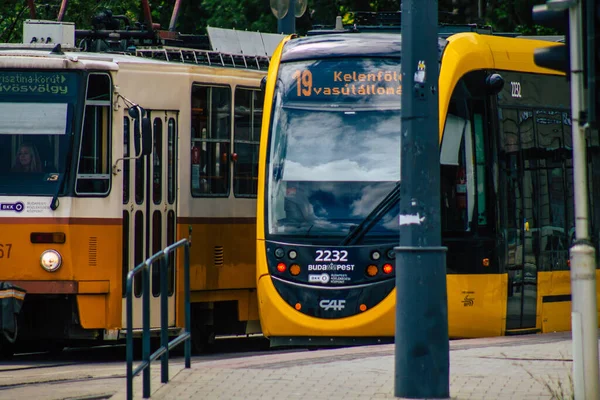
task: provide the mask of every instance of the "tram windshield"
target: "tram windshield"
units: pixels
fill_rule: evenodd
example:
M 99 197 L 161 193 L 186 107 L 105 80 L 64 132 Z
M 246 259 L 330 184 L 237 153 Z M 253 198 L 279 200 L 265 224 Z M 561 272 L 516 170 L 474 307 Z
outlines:
M 400 90 L 389 95 L 353 95 L 351 89 L 343 95 L 340 87 L 338 101 L 328 102 L 316 95 L 304 96 L 302 89 L 297 90 L 298 85 L 326 88 L 336 93 L 327 83 L 303 78 L 301 71 L 299 81 L 294 73 L 288 74 L 291 85 L 280 84 L 276 94 L 270 151 L 268 199 L 269 234 L 314 237 L 343 238 L 366 218 L 372 218 L 374 209 L 395 189 L 400 178 Z M 379 215 L 364 235 L 364 240 L 384 236 L 398 237 L 398 207 L 390 207 Z M 354 61 L 346 66 L 341 62 L 325 67 L 335 79 L 367 78 L 367 72 L 346 72 L 351 69 L 361 71 L 361 64 Z M 393 71 L 394 66 L 399 72 L 399 63 L 390 64 L 388 59 L 368 63 L 374 70 L 373 76 L 381 75 L 378 70 Z M 294 65 L 282 65 L 283 75 L 290 70 L 311 71 L 310 67 Z M 378 87 L 399 88 L 401 83 L 397 80 L 389 85 L 385 84 Z M 377 92 L 377 84 L 368 90 Z
M 66 161 L 72 139 L 74 107 L 77 96 L 78 77 L 75 73 L 55 72 L 14 71 L 0 73 L 0 195 L 54 195 L 62 176 L 66 171 Z

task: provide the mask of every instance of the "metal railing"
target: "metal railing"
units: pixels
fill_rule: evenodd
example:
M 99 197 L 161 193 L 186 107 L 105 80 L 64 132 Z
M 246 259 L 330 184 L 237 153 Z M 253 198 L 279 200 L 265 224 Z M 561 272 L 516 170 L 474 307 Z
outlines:
M 135 56 L 164 60 L 165 61 L 187 63 L 212 66 L 228 67 L 261 70 L 268 71 L 269 63 L 269 56 L 234 54 L 205 50 L 189 49 L 164 46 L 166 47 L 140 47 L 136 49 Z
M 130 271 L 127 276 L 126 289 L 126 305 L 127 331 L 126 342 L 127 364 L 127 400 L 133 399 L 133 378 L 142 372 L 143 398 L 150 398 L 150 367 L 152 361 L 161 358 L 161 383 L 167 383 L 169 379 L 168 366 L 169 350 L 184 342 L 185 368 L 190 368 L 191 348 L 191 332 L 189 266 L 189 249 L 190 245 L 188 239 L 183 239 L 158 252 Z M 185 324 L 183 332 L 169 342 L 168 329 L 168 276 L 169 254 L 180 247 L 184 247 L 184 294 Z M 150 355 L 150 298 L 152 294 L 150 290 L 150 270 L 152 265 L 160 260 L 160 303 L 161 307 L 160 346 L 154 353 Z M 134 278 L 138 273 L 142 273 L 142 361 L 138 367 L 133 370 L 133 284 Z

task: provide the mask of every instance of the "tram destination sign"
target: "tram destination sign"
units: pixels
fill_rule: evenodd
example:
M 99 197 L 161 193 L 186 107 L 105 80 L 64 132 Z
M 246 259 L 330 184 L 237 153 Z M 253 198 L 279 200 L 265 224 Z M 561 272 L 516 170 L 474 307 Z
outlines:
M 399 60 L 391 59 L 332 59 L 328 60 L 314 60 L 282 64 L 280 74 L 285 90 L 285 97 L 287 101 L 313 102 L 369 103 L 394 102 L 399 108 L 402 89 L 402 80 Z
M 4 71 L 0 73 L 0 97 L 25 97 L 29 98 L 34 97 L 59 98 L 72 97 L 76 95 L 78 78 L 76 73 L 59 71 L 54 72 L 46 71 Z

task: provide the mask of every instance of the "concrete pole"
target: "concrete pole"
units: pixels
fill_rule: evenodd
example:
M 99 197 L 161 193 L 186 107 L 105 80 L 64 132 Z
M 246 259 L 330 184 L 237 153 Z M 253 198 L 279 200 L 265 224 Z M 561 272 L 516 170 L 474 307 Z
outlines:
M 575 225 L 576 240 L 571 248 L 570 256 L 571 274 L 572 308 L 573 369 L 575 400 L 599 399 L 598 384 L 599 376 L 598 353 L 598 328 L 596 296 L 596 270 L 595 249 L 590 241 L 589 220 L 586 138 L 586 122 L 583 117 L 585 108 L 584 99 L 584 90 L 582 12 L 582 1 L 577 1 L 569 10 L 569 19 L 572 123 L 574 190 L 576 224 Z

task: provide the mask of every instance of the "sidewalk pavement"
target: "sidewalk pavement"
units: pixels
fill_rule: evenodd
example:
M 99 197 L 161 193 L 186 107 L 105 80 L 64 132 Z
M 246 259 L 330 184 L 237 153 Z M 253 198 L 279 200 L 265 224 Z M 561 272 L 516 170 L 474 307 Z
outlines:
M 160 363 L 153 364 L 152 400 L 212 399 L 243 400 L 262 399 L 345 399 L 394 399 L 394 369 L 395 363 L 394 344 L 308 351 L 291 351 L 206 361 L 195 359 L 190 369 L 183 368 L 181 363 L 172 364 L 170 381 L 162 386 L 159 379 Z M 477 339 L 454 340 L 450 342 L 450 394 L 452 399 L 570 399 L 572 391 L 572 344 L 570 332 Z M 140 377 L 134 379 L 135 399 L 141 398 L 142 383 Z M 124 391 L 116 394 L 113 400 L 125 399 Z

